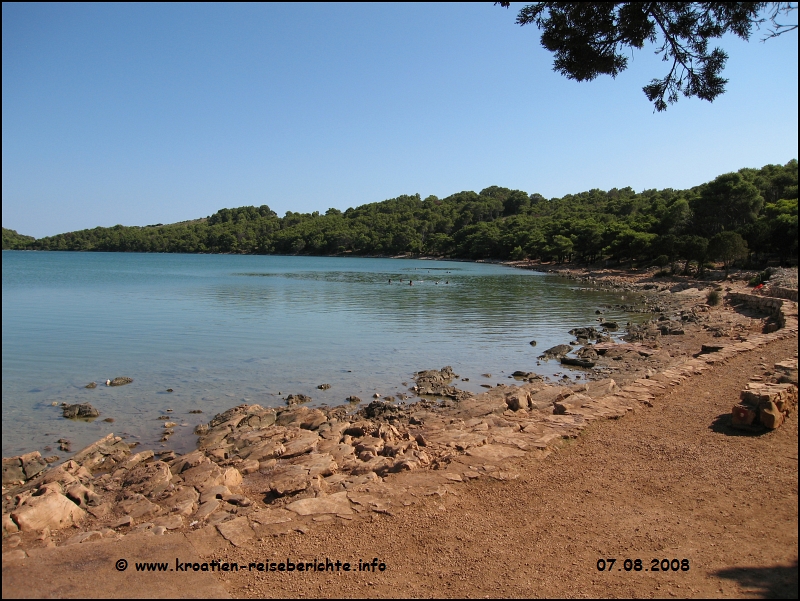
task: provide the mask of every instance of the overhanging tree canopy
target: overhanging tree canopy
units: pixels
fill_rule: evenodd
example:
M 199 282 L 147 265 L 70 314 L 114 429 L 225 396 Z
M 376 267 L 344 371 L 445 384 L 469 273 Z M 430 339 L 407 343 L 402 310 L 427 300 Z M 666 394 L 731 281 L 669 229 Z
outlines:
M 744 40 L 749 39 L 754 27 L 769 24 L 767 39 L 795 29 L 797 24 L 781 24 L 779 19 L 797 9 L 797 4 L 788 2 L 537 2 L 525 6 L 519 12 L 515 23 L 522 25 L 534 24 L 542 31 L 541 44 L 555 55 L 554 70 L 576 81 L 590 81 L 603 74 L 615 76 L 626 69 L 630 50 L 643 48 L 646 42 L 659 44 L 656 51 L 671 65 L 666 77 L 654 79 L 642 89 L 657 111 L 663 111 L 681 95 L 712 101 L 725 91 L 727 80 L 721 77 L 728 56 L 719 46 L 709 50 L 709 41 L 731 32 Z M 507 9 L 511 2 L 496 2 Z

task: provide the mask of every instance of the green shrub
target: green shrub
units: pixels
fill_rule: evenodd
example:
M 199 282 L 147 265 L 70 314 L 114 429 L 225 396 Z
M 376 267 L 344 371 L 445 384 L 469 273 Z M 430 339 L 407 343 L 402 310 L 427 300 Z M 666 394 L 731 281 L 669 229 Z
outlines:
M 719 304 L 720 300 L 720 296 L 719 291 L 715 290 L 710 290 L 706 296 L 707 304 L 711 306 L 715 306 Z
M 670 263 L 669 258 L 667 255 L 662 254 L 655 258 L 653 262 L 653 265 L 664 268 L 666 266 Z

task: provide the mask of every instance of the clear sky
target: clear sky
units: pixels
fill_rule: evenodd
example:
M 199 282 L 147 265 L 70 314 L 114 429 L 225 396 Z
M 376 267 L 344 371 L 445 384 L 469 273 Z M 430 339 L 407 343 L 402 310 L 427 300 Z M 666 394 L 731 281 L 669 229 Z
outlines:
M 498 185 L 552 197 L 597 188 L 687 188 L 739 168 L 786 162 L 798 156 L 798 32 L 762 43 L 760 31 L 748 43 L 732 37 L 720 43 L 730 56 L 724 74 L 728 91 L 713 103 L 685 98 L 658 114 L 640 89 L 653 78 L 665 76 L 668 67 L 647 48 L 632 55 L 629 69 L 618 77 L 578 83 L 552 72 L 552 55 L 540 47 L 538 29 L 513 24 L 521 3 L 505 9 L 488 2 L 463 4 L 2 4 L 2 226 L 37 237 L 97 226 L 167 223 L 207 216 L 224 207 L 267 204 L 277 212 L 340 209 L 408 194 L 441 196 Z

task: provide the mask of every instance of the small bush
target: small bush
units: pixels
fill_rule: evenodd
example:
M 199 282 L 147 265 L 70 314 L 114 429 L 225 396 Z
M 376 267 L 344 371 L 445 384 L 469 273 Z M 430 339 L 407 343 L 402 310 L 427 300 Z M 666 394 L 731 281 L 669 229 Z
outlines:
M 668 256 L 662 254 L 655 258 L 653 262 L 654 265 L 662 268 L 668 265 L 670 261 Z
M 757 273 L 757 275 L 750 279 L 748 283 L 749 286 L 753 287 L 757 286 L 762 283 L 761 275 Z
M 706 296 L 707 304 L 711 306 L 715 306 L 719 304 L 720 300 L 720 296 L 719 291 L 715 290 L 710 290 Z

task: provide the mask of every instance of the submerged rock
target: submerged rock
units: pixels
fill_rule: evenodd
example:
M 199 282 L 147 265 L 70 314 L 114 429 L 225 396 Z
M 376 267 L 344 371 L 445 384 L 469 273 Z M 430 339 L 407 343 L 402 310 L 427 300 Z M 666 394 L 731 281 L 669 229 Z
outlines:
M 571 345 L 561 344 L 563 345 L 558 345 L 544 351 L 544 353 L 538 358 L 543 359 L 559 358 L 564 356 L 572 350 Z
M 106 382 L 108 386 L 120 386 L 128 384 L 134 381 L 129 377 L 116 377 L 112 380 Z

